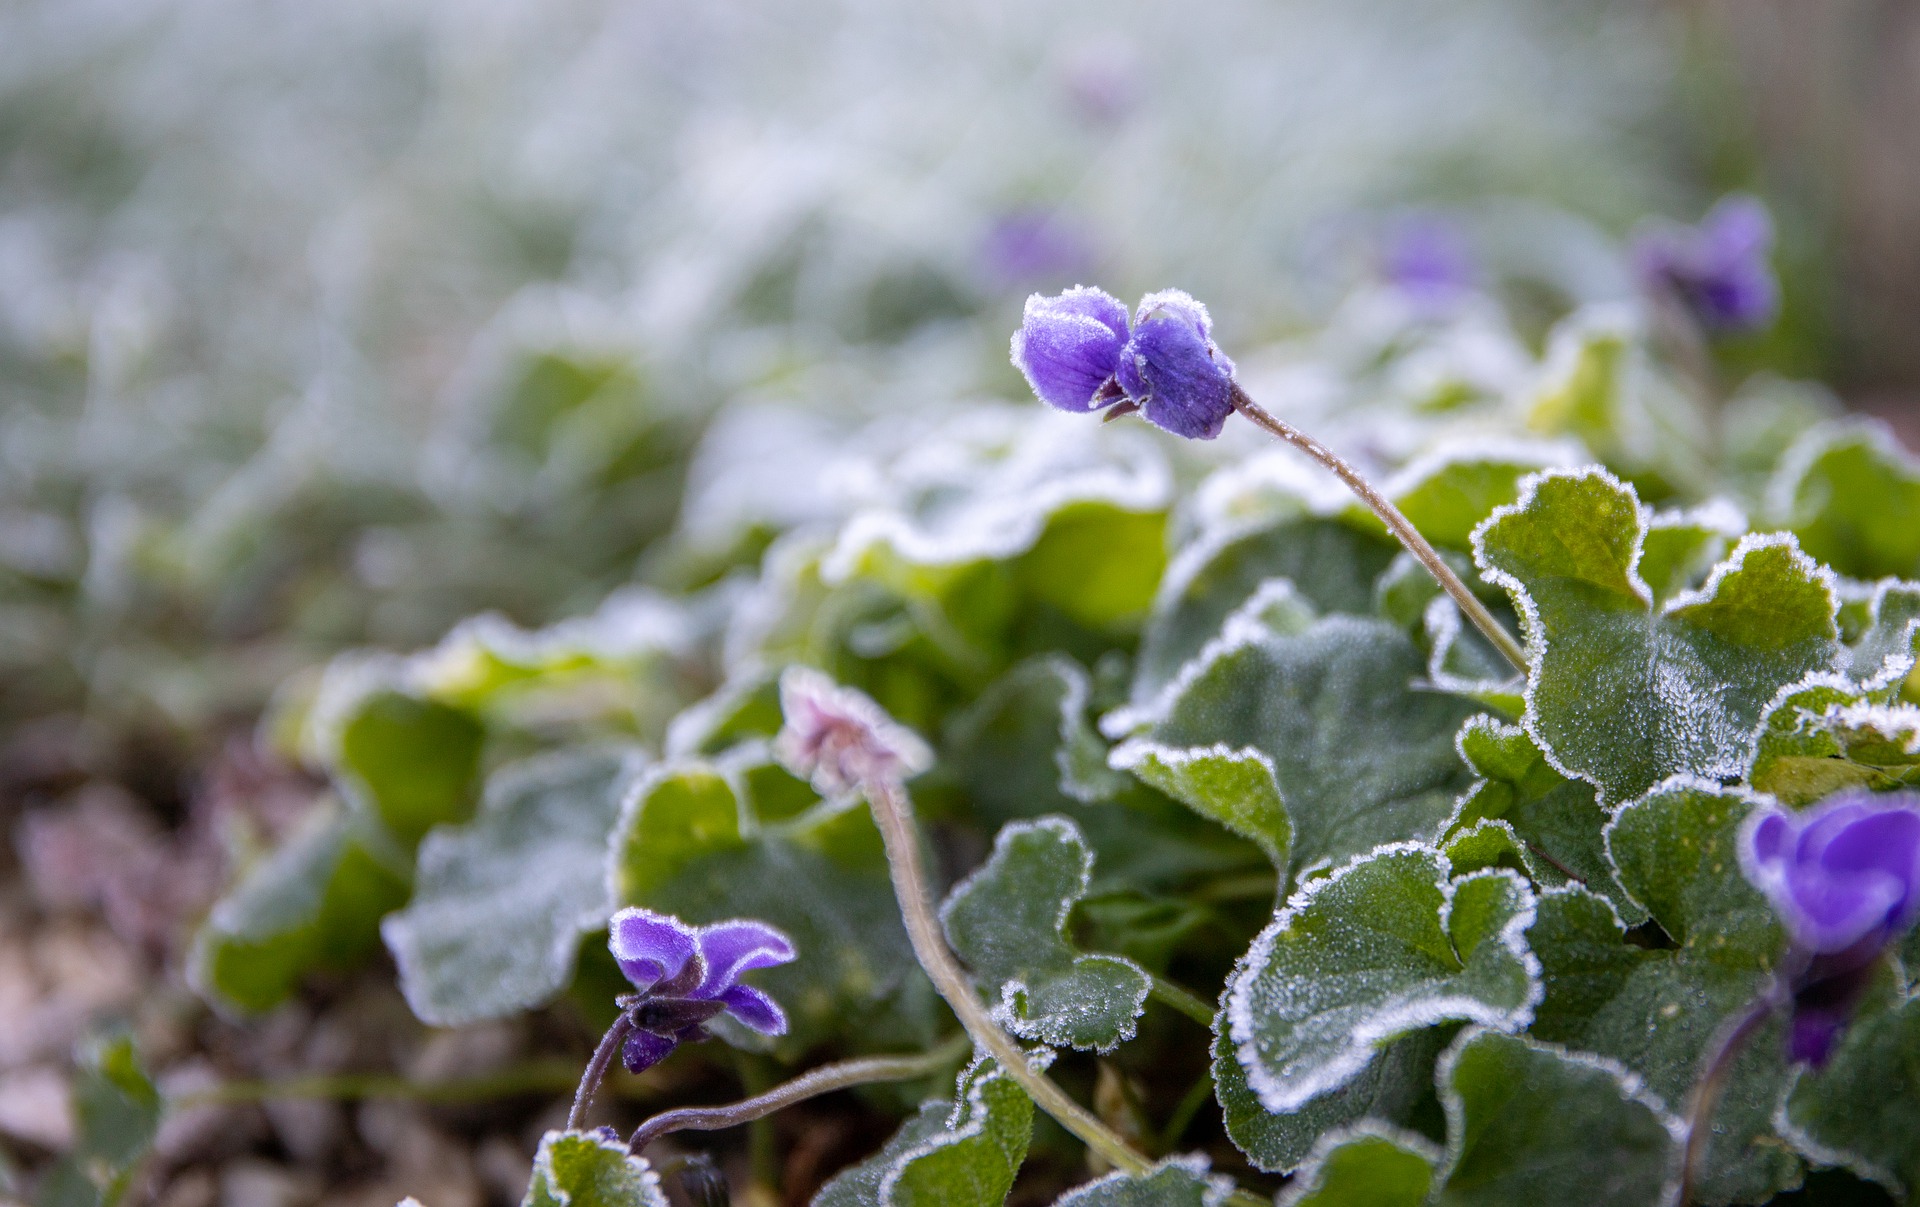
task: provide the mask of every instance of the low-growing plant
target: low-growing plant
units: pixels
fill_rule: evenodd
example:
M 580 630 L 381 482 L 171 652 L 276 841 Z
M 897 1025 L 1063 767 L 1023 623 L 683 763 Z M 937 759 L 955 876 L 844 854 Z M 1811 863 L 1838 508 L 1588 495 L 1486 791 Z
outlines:
M 1061 1205 L 1287 1204 L 1765 1203 L 1832 1165 L 1904 1199 L 1920 1189 L 1920 800 L 1903 790 L 1920 777 L 1920 470 L 1878 427 L 1835 419 L 1777 382 L 1721 395 L 1707 339 L 1772 311 L 1763 232 L 1736 206 L 1692 242 L 1669 230 L 1643 256 L 1649 305 L 1570 315 L 1517 386 L 1488 382 L 1486 341 L 1531 364 L 1483 298 L 1371 298 L 1368 321 L 1310 354 L 1346 406 L 1328 419 L 1352 464 L 1252 397 L 1286 371 L 1241 372 L 1215 345 L 1206 309 L 1178 291 L 1149 294 L 1135 314 L 1091 288 L 1030 301 L 1012 352 L 1042 401 L 1227 445 L 1173 445 L 1132 426 L 983 406 L 858 437 L 855 501 L 817 508 L 697 593 L 619 595 L 593 617 L 536 633 L 478 620 L 420 655 L 344 658 L 274 722 L 331 781 L 338 801 L 239 882 L 198 937 L 194 982 L 228 1010 L 262 1010 L 315 969 L 359 962 L 384 939 L 414 1012 L 437 1025 L 503 1017 L 574 993 L 606 1010 L 604 975 L 576 975 L 603 930 L 630 985 L 568 1121 L 540 1144 L 528 1204 L 663 1204 L 656 1138 L 741 1124 L 833 1089 L 953 1077 L 875 1153 L 827 1181 L 815 1204 L 1000 1204 L 1034 1146 L 1085 1153 L 1086 1176 Z M 589 1127 L 592 1094 L 617 1055 L 637 1070 L 712 1037 L 807 1072 L 734 1105 L 665 1111 L 625 1141 Z M 1342 490 L 1229 428 L 1236 412 L 1332 472 Z M 712 1164 L 673 1156 L 704 1197 L 725 1196 Z

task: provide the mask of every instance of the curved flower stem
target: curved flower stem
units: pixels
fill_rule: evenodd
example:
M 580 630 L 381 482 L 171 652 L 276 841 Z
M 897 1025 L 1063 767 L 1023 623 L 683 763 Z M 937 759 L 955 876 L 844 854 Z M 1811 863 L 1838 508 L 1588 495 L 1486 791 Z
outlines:
M 613 1059 L 633 1029 L 631 1013 L 623 1010 L 600 1041 L 580 1081 L 568 1119 L 567 1126 L 569 1130 L 579 1130 L 583 1124 L 594 1095 L 608 1071 Z
M 1204 1027 L 1211 1028 L 1214 1022 L 1216 1011 L 1201 998 L 1183 987 L 1151 973 L 1150 997 L 1184 1015 Z
M 826 1093 L 865 1084 L 905 1080 L 930 1075 L 958 1060 L 973 1041 L 964 1034 L 926 1053 L 899 1056 L 862 1058 L 821 1066 L 758 1095 L 729 1105 L 675 1109 L 653 1116 L 635 1129 L 627 1144 L 636 1153 L 657 1138 L 682 1130 L 712 1131 L 757 1120 L 783 1108 Z
M 1711 1135 L 1711 1121 L 1735 1062 L 1752 1036 L 1771 1019 L 1782 1003 L 1783 995 L 1777 982 L 1763 991 L 1744 1012 L 1721 1030 L 1692 1094 L 1687 1117 L 1687 1130 L 1677 1207 L 1689 1207 Z
M 1317 440 L 1261 408 L 1236 381 L 1231 398 L 1237 411 L 1255 424 L 1303 452 L 1331 472 L 1383 522 L 1389 531 L 1427 570 L 1454 601 L 1460 610 L 1524 677 L 1528 669 L 1524 648 L 1510 635 L 1399 509 L 1347 462 Z
M 944 940 L 928 894 L 910 803 L 898 779 L 877 776 L 862 785 L 881 833 L 898 902 L 916 957 L 976 1044 L 996 1059 L 1009 1076 L 1018 1082 L 1036 1104 L 1111 1165 L 1130 1174 L 1144 1173 L 1151 1164 L 1120 1136 L 1029 1064 L 1028 1056 L 992 1019 L 975 989 Z

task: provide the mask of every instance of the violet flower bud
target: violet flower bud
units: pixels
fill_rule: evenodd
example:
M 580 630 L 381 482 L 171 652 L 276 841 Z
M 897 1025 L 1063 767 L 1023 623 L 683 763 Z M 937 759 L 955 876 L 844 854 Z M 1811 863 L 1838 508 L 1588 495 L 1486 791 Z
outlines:
M 1878 957 L 1920 916 L 1920 795 L 1848 792 L 1798 814 L 1761 810 L 1747 822 L 1740 850 L 1744 874 L 1771 901 L 1791 940 L 1783 971 L 1794 1004 L 1788 1039 L 1791 1058 L 1817 1065 L 1825 1062 L 1866 990 Z
M 1168 290 L 1147 295 L 1139 305 L 1129 334 L 1125 312 L 1117 300 L 1099 290 L 1077 287 L 1052 299 L 1035 294 L 1028 299 L 1021 329 L 1012 338 L 1012 357 L 1042 401 L 1065 411 L 1084 412 L 1111 406 L 1140 411 L 1151 423 L 1180 436 L 1205 439 L 1216 437 L 1233 408 L 1234 364 L 1212 341 L 1210 316 L 1204 306 L 1182 291 Z
M 838 685 L 826 675 L 806 667 L 794 666 L 782 673 L 780 691 L 785 724 L 775 740 L 775 753 L 785 767 L 808 779 L 822 795 L 836 796 L 875 778 L 907 778 L 932 766 L 932 753 L 920 737 L 892 720 L 873 700 L 858 691 Z
M 633 1027 L 621 1055 L 628 1070 L 637 1073 L 661 1061 L 682 1042 L 707 1038 L 706 1025 L 722 1014 L 759 1033 L 772 1036 L 784 1034 L 788 1023 L 779 1005 L 761 991 L 738 981 L 744 972 L 791 962 L 796 957 L 792 942 L 778 930 L 754 920 L 730 920 L 703 927 L 688 925 L 677 918 L 629 907 L 616 913 L 609 923 L 609 947 L 622 971 L 638 992 L 620 1000 Z
M 1773 238 L 1772 222 L 1764 205 L 1753 197 L 1737 195 L 1722 199 L 1694 228 L 1661 221 L 1645 225 L 1634 237 L 1632 251 L 1633 264 L 1644 288 L 1670 293 L 1681 301 L 1708 331 L 1730 334 L 1762 330 L 1772 323 L 1779 307 L 1778 284 L 1768 260 Z

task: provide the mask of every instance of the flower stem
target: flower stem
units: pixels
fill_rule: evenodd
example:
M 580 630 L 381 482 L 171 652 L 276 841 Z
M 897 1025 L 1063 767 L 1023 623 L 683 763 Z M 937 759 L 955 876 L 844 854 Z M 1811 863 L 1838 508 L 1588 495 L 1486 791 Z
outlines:
M 896 894 L 916 957 L 976 1044 L 987 1052 L 1018 1082 L 1038 1106 L 1114 1167 L 1136 1176 L 1150 1168 L 1150 1162 L 1123 1139 L 1041 1073 L 1030 1067 L 1027 1054 L 994 1022 L 946 942 L 934 914 L 921 864 L 919 845 L 904 787 L 895 779 L 880 776 L 862 784 L 882 836 Z
M 581 1078 L 569 1116 L 567 1126 L 569 1130 L 579 1130 L 583 1124 L 594 1095 L 608 1071 L 614 1058 L 633 1029 L 631 1013 L 623 1010 L 602 1038 Z
M 1527 673 L 1526 653 L 1518 641 L 1508 633 L 1401 511 L 1347 462 L 1317 440 L 1261 408 L 1236 381 L 1233 386 L 1233 405 L 1238 412 L 1261 428 L 1303 452 L 1336 475 L 1385 525 L 1389 531 L 1428 571 L 1468 619 L 1523 676 Z
M 1194 993 L 1155 974 L 1151 978 L 1150 997 L 1184 1015 L 1204 1027 L 1211 1028 L 1215 1019 L 1215 1009 Z
M 1679 1207 L 1688 1207 L 1711 1139 L 1711 1122 L 1735 1062 L 1752 1036 L 1771 1019 L 1781 1004 L 1783 996 L 1777 981 L 1765 989 L 1743 1013 L 1721 1029 L 1692 1094 L 1687 1117 L 1687 1129 L 1679 1192 L 1676 1201 Z
M 758 1095 L 724 1106 L 683 1108 L 660 1113 L 640 1124 L 627 1143 L 636 1154 L 654 1140 L 675 1132 L 687 1130 L 718 1130 L 757 1120 L 786 1107 L 823 1094 L 864 1084 L 906 1080 L 931 1075 L 958 1060 L 973 1041 L 965 1033 L 923 1054 L 855 1059 L 821 1066 Z

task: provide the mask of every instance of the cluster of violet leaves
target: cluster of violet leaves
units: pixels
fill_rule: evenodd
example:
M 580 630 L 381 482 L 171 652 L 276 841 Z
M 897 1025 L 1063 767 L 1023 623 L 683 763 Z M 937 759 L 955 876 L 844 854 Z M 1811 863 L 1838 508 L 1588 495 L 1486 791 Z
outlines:
M 1106 1054 L 1116 1039 L 1071 1039 L 1075 1008 L 1090 1017 L 1107 1003 L 1080 1003 L 1039 1022 L 1040 1001 L 1077 976 L 1081 985 L 1104 978 L 1118 1000 L 1131 993 L 1134 1018 L 1149 996 L 1218 1030 L 1217 1064 L 1179 1111 L 1157 1150 L 1166 1151 L 1182 1140 L 1210 1089 L 1230 1114 L 1257 1097 L 1256 1115 L 1226 1121 L 1232 1139 L 1251 1154 L 1259 1145 L 1260 1110 L 1285 1115 L 1258 1083 L 1232 1091 L 1225 1083 L 1236 1059 L 1254 1076 L 1245 1047 L 1237 1055 L 1229 1041 L 1229 1003 L 1215 1019 L 1211 1003 L 1131 961 L 1074 952 L 1075 903 L 1096 892 L 1094 859 L 1073 820 L 1017 821 L 1002 828 L 990 859 L 952 889 L 936 919 L 933 905 L 963 866 L 929 872 L 922 847 L 941 855 L 943 809 L 939 748 L 946 748 L 985 700 L 930 742 L 897 721 L 871 697 L 810 671 L 759 665 L 743 688 L 725 688 L 680 715 L 664 744 L 685 761 L 681 773 L 602 756 L 603 780 L 619 786 L 617 834 L 664 844 L 698 845 L 702 831 L 726 831 L 742 847 L 748 842 L 747 779 L 774 761 L 820 798 L 796 844 L 830 853 L 827 860 L 848 858 L 848 818 L 870 809 L 884 845 L 892 895 L 885 912 L 903 922 L 910 944 L 895 945 L 922 967 L 957 1016 L 975 1057 L 954 1085 L 952 1101 L 927 1102 L 880 1153 L 840 1174 L 815 1201 L 835 1207 L 913 1201 L 996 1202 L 1006 1194 L 1021 1166 L 1036 1105 L 1086 1147 L 1092 1171 L 1114 1170 L 1061 1200 L 1082 1206 L 1259 1201 L 1194 1155 L 1149 1165 L 1139 1140 L 1113 1123 L 1126 1115 L 1110 1096 L 1097 1114 L 1076 1103 L 1048 1068 L 1052 1048 L 1083 1048 Z M 1595 1190 L 1595 1202 L 1734 1201 L 1747 1192 L 1697 1186 L 1723 1094 L 1761 1044 L 1778 1046 L 1778 1058 L 1810 1071 L 1826 1068 L 1846 1045 L 1863 1010 L 1884 999 L 1890 969 L 1898 969 L 1899 948 L 1920 918 L 1920 794 L 1898 791 L 1904 771 L 1885 772 L 1865 755 L 1844 767 L 1849 774 L 1871 763 L 1870 792 L 1858 786 L 1826 789 L 1783 805 L 1754 793 L 1735 840 L 1737 872 L 1770 910 L 1786 941 L 1750 1001 L 1718 1018 L 1718 1031 L 1703 1040 L 1695 1080 L 1687 1097 L 1649 1106 L 1636 1078 L 1617 1063 L 1546 1045 L 1525 1049 L 1552 1057 L 1556 1076 L 1577 1077 L 1582 1069 L 1601 1069 L 1609 1093 L 1634 1120 L 1655 1123 L 1653 1135 L 1619 1139 L 1622 1167 L 1651 1162 L 1653 1182 L 1627 1180 Z M 550 1134 L 542 1146 L 528 1203 L 562 1202 L 597 1177 L 627 1187 L 607 1203 L 655 1205 L 659 1200 L 657 1169 L 640 1154 L 644 1147 L 666 1168 L 681 1168 L 697 1176 L 705 1195 L 726 1193 L 711 1163 L 647 1147 L 668 1133 L 743 1125 L 822 1093 L 928 1076 L 929 1054 L 861 1058 L 816 1066 L 796 1079 L 737 1103 L 657 1112 L 627 1144 L 608 1132 L 586 1132 L 596 1091 L 617 1059 L 631 1075 L 646 1074 L 682 1047 L 716 1038 L 758 1053 L 789 1034 L 789 1010 L 817 1010 L 819 1005 L 781 997 L 756 981 L 784 970 L 819 970 L 846 953 L 827 950 L 832 924 L 804 942 L 793 927 L 753 917 L 729 916 L 724 907 L 739 886 L 721 878 L 703 886 L 704 912 L 629 904 L 607 916 L 608 953 L 631 989 L 616 998 L 616 1018 L 582 1080 L 568 1132 Z M 1236 412 L 1309 454 L 1344 480 L 1407 547 L 1406 573 L 1390 572 L 1379 581 L 1424 600 L 1410 584 L 1430 571 L 1491 643 L 1477 654 L 1479 682 L 1466 683 L 1447 660 L 1471 644 L 1458 616 L 1434 611 L 1448 600 L 1423 605 L 1433 652 L 1423 690 L 1448 690 L 1516 715 L 1521 689 L 1498 657 L 1500 627 L 1517 620 L 1535 652 L 1518 682 L 1537 675 L 1541 620 L 1536 612 L 1468 612 L 1475 594 L 1456 555 L 1437 551 L 1356 471 L 1251 397 L 1238 378 L 1238 367 L 1218 346 L 1207 307 L 1178 289 L 1148 293 L 1133 312 L 1100 289 L 1078 286 L 1057 295 L 1030 297 L 1011 348 L 1013 362 L 1042 402 L 1060 411 L 1115 420 L 1131 415 L 1178 437 L 1209 441 L 1221 436 Z M 1476 1176 L 1491 1178 L 1490 1202 L 1517 1202 L 1530 1174 L 1516 1165 L 1491 1175 L 1473 1165 L 1494 1151 L 1527 1153 L 1525 1138 L 1506 1137 L 1476 1150 L 1474 1129 L 1487 1127 L 1460 1098 L 1466 1050 L 1499 1020 L 1468 1011 L 1439 1017 L 1445 1022 L 1474 1021 L 1439 1063 L 1441 1102 L 1447 1120 L 1421 1135 L 1405 1127 L 1406 1104 L 1378 1108 L 1399 1118 L 1391 1127 L 1372 1119 L 1329 1126 L 1305 1155 L 1258 1167 L 1295 1171 L 1282 1191 L 1288 1204 L 1456 1202 Z M 1767 262 L 1771 236 L 1765 211 L 1749 199 L 1732 197 L 1695 226 L 1649 224 L 1636 239 L 1630 261 L 1658 321 L 1681 324 L 1680 343 L 1693 344 L 1765 328 L 1778 310 L 1777 287 Z M 456 700 L 464 684 L 580 674 L 574 646 L 520 639 L 453 647 L 464 662 L 441 653 L 411 665 L 410 680 L 360 667 L 343 696 L 363 711 L 328 723 L 347 736 L 366 720 L 367 680 Z M 1413 312 L 1443 314 L 1468 303 L 1480 286 L 1478 271 L 1443 228 L 1409 230 L 1386 266 Z M 1100 799 L 1099 777 L 1123 768 L 1090 730 L 1075 730 L 1093 692 L 1117 704 L 1114 662 L 1090 659 L 1094 672 L 1059 672 L 1060 661 L 1034 663 L 1068 683 L 1055 748 L 1044 757 L 1084 801 Z M 1244 837 L 1259 837 L 1261 827 L 1233 814 L 1233 808 L 1257 809 L 1260 794 L 1253 779 L 1188 791 L 1181 775 L 1241 775 L 1220 766 L 1274 770 L 1270 755 L 1220 742 L 1190 753 L 1222 762 L 1184 769 L 1166 764 L 1143 779 Z M 1538 847 L 1510 852 L 1445 886 L 1440 923 L 1464 925 L 1466 884 L 1531 901 L 1525 878 L 1545 862 L 1570 894 L 1588 882 Z M 1029 852 L 1049 844 L 1084 856 L 1076 887 L 1069 873 L 1056 901 L 1000 903 L 1001 912 L 966 913 L 993 893 L 1011 891 L 995 880 L 1019 855 L 1023 842 Z M 434 998 L 423 988 L 432 955 L 421 934 L 438 943 L 432 921 L 417 904 L 387 918 L 384 933 L 400 964 L 403 984 L 423 1017 L 460 1022 L 462 1004 Z M 1262 945 L 1367 862 L 1438 855 L 1430 846 L 1389 843 L 1343 866 L 1306 866 L 1290 886 L 1283 867 L 1280 902 Z M 1229 633 L 1205 647 L 1195 665 L 1232 649 L 1234 624 L 1266 624 L 1259 606 L 1281 626 L 1298 600 L 1292 588 L 1268 580 L 1224 622 Z M 252 940 L 242 925 L 215 916 L 196 976 L 211 994 L 245 982 L 217 962 Z M 1397 1168 L 1410 1179 L 1395 1198 L 1343 1199 L 1340 1178 L 1350 1159 L 1371 1178 Z M 456 873 L 458 826 L 435 832 L 419 856 L 425 874 L 466 893 Z M 1912 1173 L 1808 1141 L 1809 1155 L 1898 1189 Z M 1523 745 L 1539 742 L 1547 778 L 1606 782 L 1606 776 L 1560 766 L 1547 739 L 1525 725 L 1511 731 Z M 790 557 L 796 590 L 810 590 L 807 575 L 824 575 L 821 564 L 778 544 L 766 557 L 770 568 Z M 639 890 L 623 886 L 618 839 L 608 870 L 610 893 L 631 903 Z M 686 810 L 684 822 L 662 812 L 664 830 L 646 830 L 656 798 Z M 878 651 L 899 638 L 872 622 L 859 640 Z M 1272 950 L 1257 946 L 1232 974 L 1245 982 Z M 1223 792 L 1232 805 L 1212 812 L 1193 804 L 1192 796 Z M 1627 924 L 1597 891 L 1583 894 L 1625 933 Z M 347 787 L 378 797 L 370 771 L 356 769 Z M 1148 842 L 1177 843 L 1176 830 L 1201 828 L 1190 816 L 1180 826 L 1150 834 Z M 1011 927 L 1001 938 L 1028 946 L 1021 952 L 996 951 L 992 925 Z M 568 915 L 557 937 L 568 956 L 580 925 Z M 1502 935 L 1535 923 L 1530 907 L 1511 914 Z M 1615 1159 L 1605 1138 L 1594 1138 L 1588 1158 L 1605 1164 Z M 504 790 L 496 806 L 490 784 L 488 808 L 504 817 L 519 798 Z M 1633 942 L 1674 945 L 1645 921 Z M 1598 470 L 1584 480 L 1633 496 L 1617 479 Z M 325 718 L 345 707 L 331 702 L 324 685 L 313 714 Z M 880 579 L 909 573 L 882 560 L 866 571 Z M 925 794 L 934 800 L 930 820 L 917 818 L 912 799 Z M 912 621 L 931 630 L 930 645 L 940 648 L 939 620 L 920 615 Z M 1396 1033 L 1367 1039 L 1356 1029 L 1354 1044 L 1384 1049 Z M 914 692 L 893 686 L 894 707 L 916 707 Z M 1888 665 L 1911 669 L 1912 649 L 1892 651 Z M 1540 962 L 1521 948 L 1526 974 L 1537 978 Z M 1796 687 L 1817 692 L 1831 687 L 1817 675 Z M 772 834 L 785 814 L 750 823 Z M 989 933 L 968 932 L 969 917 L 988 919 Z M 1730 774 L 1713 792 L 1743 792 Z M 1449 1147 L 1441 1151 L 1430 1137 L 1434 1130 L 1446 1131 Z M 920 719 L 937 718 L 946 706 L 925 705 Z M 777 736 L 765 726 L 770 708 L 780 717 Z M 1132 1017 L 1124 1017 L 1118 1038 L 1135 1035 Z M 1507 1018 L 1523 1022 L 1538 996 Z M 1710 528 L 1713 521 L 1677 514 L 1680 521 Z M 1742 551 L 1781 547 L 1762 538 Z M 1878 609 L 1890 589 L 1884 583 L 1870 606 Z M 777 678 L 780 698 L 769 700 L 764 691 Z M 1230 726 L 1247 718 L 1214 717 L 1215 725 Z M 878 696 L 889 688 L 883 679 L 868 683 Z M 1313 708 L 1311 698 L 1276 707 Z M 590 917 L 593 894 L 578 898 Z M 696 866 L 691 876 L 714 876 Z

